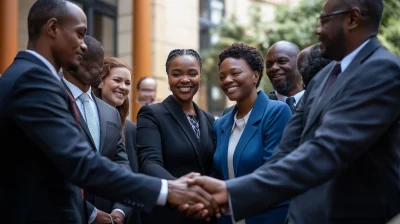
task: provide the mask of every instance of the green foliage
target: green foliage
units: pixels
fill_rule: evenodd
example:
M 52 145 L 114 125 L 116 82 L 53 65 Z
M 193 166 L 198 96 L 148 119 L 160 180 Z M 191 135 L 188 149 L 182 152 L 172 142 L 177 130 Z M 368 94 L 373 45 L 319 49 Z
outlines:
M 318 36 L 314 33 L 317 26 L 317 17 L 321 12 L 325 0 L 303 0 L 296 6 L 292 6 L 282 5 L 277 7 L 274 22 L 262 22 L 262 17 L 260 9 L 256 6 L 251 6 L 248 11 L 250 19 L 250 23 L 246 25 L 239 24 L 235 16 L 226 20 L 219 26 L 211 31 L 219 37 L 219 41 L 210 48 L 209 52 L 203 52 L 204 64 L 204 68 L 203 73 L 208 77 L 210 82 L 218 86 L 218 54 L 226 47 L 235 42 L 242 42 L 258 48 L 264 56 L 270 45 L 281 40 L 286 40 L 295 43 L 302 49 L 318 42 Z M 378 37 L 384 46 L 394 53 L 400 55 L 400 0 L 384 0 L 385 8 Z M 273 90 L 267 76 L 262 79 L 262 88 L 266 91 Z

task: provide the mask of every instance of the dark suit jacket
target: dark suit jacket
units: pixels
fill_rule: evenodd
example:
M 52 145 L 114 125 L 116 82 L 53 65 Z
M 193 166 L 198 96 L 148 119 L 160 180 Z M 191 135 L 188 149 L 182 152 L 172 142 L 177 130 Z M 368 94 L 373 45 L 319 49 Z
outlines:
M 105 158 L 100 157 L 81 135 L 76 119 L 72 113 L 73 103 L 61 81 L 56 78 L 42 61 L 30 53 L 24 51 L 19 52 L 11 66 L 5 71 L 0 80 L 0 142 L 5 146 L 12 146 L 6 150 L 2 150 L 0 161 L 0 177 L 8 182 L 0 187 L 0 215 L 4 217 L 13 217 L 13 223 L 87 223 L 83 214 L 83 202 L 80 187 L 111 200 L 119 201 L 144 210 L 149 211 L 154 207 L 161 188 L 161 181 L 157 178 L 134 174 Z
M 235 177 L 239 177 L 251 173 L 268 161 L 276 147 L 280 142 L 284 128 L 292 115 L 288 105 L 280 101 L 273 100 L 269 100 L 267 95 L 263 91 L 259 91 L 257 99 L 254 105 L 245 128 L 236 147 L 233 158 L 233 162 Z M 216 137 L 216 151 L 214 155 L 213 168 L 213 177 L 224 180 L 229 180 L 228 159 L 227 161 L 229 143 L 232 127 L 234 123 L 234 117 L 238 108 L 235 107 L 233 111 L 222 117 L 217 120 L 214 125 L 214 130 Z M 252 217 L 246 218 L 246 224 L 255 224 L 268 223 L 283 224 L 286 217 L 286 212 L 275 212 L 273 209 L 265 213 Z M 224 215 L 218 223 L 232 223 L 230 216 L 226 217 Z M 286 201 L 280 205 L 285 205 L 287 210 L 289 201 Z
M 140 164 L 140 170 L 145 174 L 170 180 L 178 178 L 191 172 L 197 172 L 206 175 L 210 174 L 212 165 L 213 156 L 215 149 L 213 142 L 213 126 L 214 118 L 209 114 L 202 110 L 194 103 L 195 109 L 200 121 L 199 123 L 201 140 L 198 139 L 179 103 L 172 97 L 172 96 L 168 96 L 163 102 L 151 105 L 141 107 L 137 118 L 137 146 Z M 167 208 L 156 208 L 152 213 L 147 216 L 143 216 L 142 223 L 198 223 L 194 221 L 185 218 L 180 214 Z
M 237 105 L 233 105 L 233 106 L 226 108 L 223 112 L 223 116 L 234 109 L 236 106 Z M 277 98 L 275 94 L 271 93 L 270 94 L 266 94 L 270 100 L 277 100 Z
M 400 60 L 384 48 L 375 37 L 360 51 L 348 67 L 321 97 L 322 91 L 332 64 L 323 69 L 311 82 L 303 98 L 300 116 L 294 116 L 287 127 L 293 133 L 298 132 L 298 128 L 290 126 L 305 122 L 300 139 L 300 146 L 295 149 L 287 150 L 287 155 L 271 164 L 267 164 L 250 175 L 232 180 L 227 182 L 235 218 L 239 219 L 259 213 L 269 208 L 278 202 L 293 197 L 289 208 L 288 219 L 289 223 L 386 223 L 400 211 L 400 137 L 400 105 L 399 101 L 400 89 Z M 244 190 L 249 188 L 258 189 L 250 193 Z M 275 153 L 280 157 L 286 153 Z M 291 144 L 296 144 L 296 137 Z M 246 208 L 251 205 L 251 209 Z
M 127 153 L 131 169 L 133 172 L 137 173 L 139 172 L 138 167 L 138 160 L 136 146 L 136 124 L 129 120 L 126 120 L 125 123 L 124 131 L 125 137 L 125 146 Z M 141 224 L 141 214 L 139 210 L 137 209 L 133 209 L 130 216 L 129 216 L 127 221 L 125 222 L 128 224 Z
M 99 154 L 129 169 L 130 168 L 125 147 L 122 138 L 122 129 L 121 120 L 117 109 L 113 107 L 91 94 L 97 107 L 100 127 L 100 139 Z M 90 217 L 95 207 L 107 213 L 111 213 L 112 210 L 116 208 L 120 209 L 124 212 L 126 217 L 130 215 L 132 208 L 122 204 L 113 202 L 93 194 L 88 191 L 85 191 L 85 197 L 87 209 L 87 217 Z M 95 144 L 93 140 L 88 127 L 82 114 L 83 113 L 79 113 L 80 119 L 81 134 L 91 145 L 95 150 Z M 66 85 L 65 86 L 70 91 Z

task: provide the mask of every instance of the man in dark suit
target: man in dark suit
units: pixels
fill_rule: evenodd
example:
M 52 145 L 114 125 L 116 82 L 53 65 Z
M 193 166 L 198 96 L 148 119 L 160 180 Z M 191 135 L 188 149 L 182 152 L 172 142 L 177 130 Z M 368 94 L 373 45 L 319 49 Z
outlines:
M 130 170 L 129 162 L 123 141 L 122 127 L 119 114 L 116 109 L 95 96 L 91 91 L 91 84 L 98 80 L 103 67 L 104 51 L 100 43 L 95 38 L 85 35 L 84 41 L 88 49 L 84 54 L 77 71 L 71 70 L 63 70 L 63 81 L 69 91 L 75 100 L 78 109 L 79 109 L 81 133 L 99 154 L 115 162 L 124 166 Z M 110 223 L 110 216 L 118 224 L 124 222 L 126 216 L 131 212 L 132 208 L 121 204 L 110 201 L 86 191 L 85 194 L 89 223 Z
M 334 61 L 318 73 L 310 83 L 298 109 L 289 123 L 283 137 L 289 142 L 282 142 L 268 163 L 250 175 L 223 182 L 205 177 L 196 178 L 191 184 L 199 184 L 210 192 L 214 192 L 214 198 L 222 204 L 228 202 L 228 191 L 233 214 L 236 220 L 257 214 L 270 208 L 283 200 L 292 199 L 288 214 L 287 222 L 299 224 L 308 223 L 386 223 L 400 211 L 400 172 L 399 168 L 400 156 L 400 105 L 398 96 L 400 95 L 400 60 L 382 46 L 376 37 L 383 9 L 383 3 L 379 0 L 352 1 L 348 0 L 327 0 L 320 18 L 320 24 L 316 31 L 320 38 L 322 55 Z
M 111 200 L 122 202 L 136 208 L 149 212 L 157 205 L 163 206 L 167 201 L 171 206 L 191 202 L 201 202 L 208 206 L 211 197 L 200 188 L 187 187 L 186 178 L 170 181 L 134 173 L 106 158 L 102 158 L 88 142 L 81 136 L 79 126 L 79 117 L 74 100 L 66 90 L 56 72 L 62 67 L 67 70 L 77 69 L 87 47 L 83 40 L 87 26 L 85 14 L 79 7 L 70 2 L 62 0 L 37 0 L 31 8 L 28 17 L 28 31 L 29 35 L 28 50 L 19 52 L 11 65 L 3 74 L 0 80 L 0 142 L 4 145 L 13 146 L 7 150 L 3 150 L 0 159 L 0 177 L 7 182 L 0 187 L 1 208 L 0 215 L 4 217 L 12 217 L 14 223 L 87 223 L 83 211 L 82 188 Z M 210 208 L 211 213 L 215 210 Z

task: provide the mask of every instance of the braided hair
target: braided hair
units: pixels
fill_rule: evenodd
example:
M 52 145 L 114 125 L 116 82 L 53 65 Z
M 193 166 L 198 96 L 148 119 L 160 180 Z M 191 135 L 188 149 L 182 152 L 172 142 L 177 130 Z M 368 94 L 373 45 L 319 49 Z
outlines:
M 202 66 L 202 60 L 198 53 L 195 50 L 191 49 L 173 49 L 169 54 L 167 58 L 166 65 L 166 71 L 168 75 L 168 71 L 171 61 L 178 56 L 189 55 L 193 56 L 197 60 L 199 64 L 200 70 L 201 72 Z

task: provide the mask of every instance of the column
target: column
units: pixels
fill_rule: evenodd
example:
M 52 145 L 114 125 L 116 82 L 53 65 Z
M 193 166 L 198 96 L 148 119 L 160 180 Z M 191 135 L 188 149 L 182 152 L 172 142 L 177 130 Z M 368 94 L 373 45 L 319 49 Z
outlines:
M 0 0 L 0 73 L 3 73 L 8 66 L 12 63 L 15 57 L 18 50 L 18 0 Z
M 132 109 L 131 118 L 132 121 L 136 122 L 136 117 L 140 107 L 137 101 L 137 92 L 136 85 L 139 80 L 143 77 L 150 76 L 151 72 L 151 33 L 152 25 L 151 18 L 152 20 L 151 9 L 151 0 L 133 0 L 133 42 L 133 64 L 133 82 L 132 86 L 133 92 L 131 100 Z

